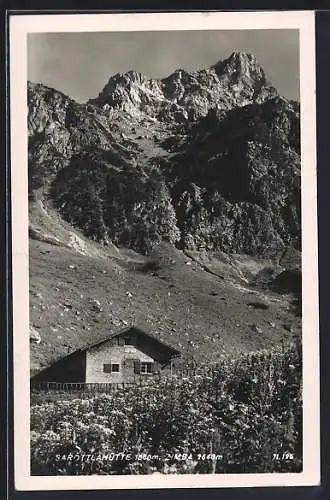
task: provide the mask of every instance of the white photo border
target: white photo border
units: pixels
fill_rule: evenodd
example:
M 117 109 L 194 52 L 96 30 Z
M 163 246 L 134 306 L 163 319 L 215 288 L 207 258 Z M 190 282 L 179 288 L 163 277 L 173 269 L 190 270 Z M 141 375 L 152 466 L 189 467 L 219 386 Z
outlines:
M 316 95 L 315 72 L 315 13 L 311 11 L 259 11 L 255 12 L 234 12 L 107 14 L 14 14 L 9 17 L 10 83 L 10 132 L 11 162 L 12 237 L 13 334 L 14 448 L 14 477 L 16 490 L 96 490 L 119 489 L 246 487 L 267 486 L 307 486 L 320 484 L 320 400 L 319 355 L 318 280 L 316 164 Z M 303 469 L 301 473 L 229 474 L 114 476 L 30 476 L 30 426 L 29 312 L 29 257 L 28 234 L 28 182 L 27 83 L 27 37 L 29 33 L 117 31 L 226 30 L 253 30 L 292 29 L 299 30 L 300 48 L 301 153 L 302 170 L 302 228 L 303 360 Z

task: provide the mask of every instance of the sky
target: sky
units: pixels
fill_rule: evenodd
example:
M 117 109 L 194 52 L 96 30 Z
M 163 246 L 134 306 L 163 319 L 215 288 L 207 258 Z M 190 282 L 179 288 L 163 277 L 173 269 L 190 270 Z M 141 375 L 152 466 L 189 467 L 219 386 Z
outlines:
M 253 53 L 271 81 L 281 95 L 287 98 L 299 100 L 299 30 L 241 30 L 141 32 L 137 31 L 125 32 L 53 33 L 28 34 L 28 77 L 30 81 L 42 83 L 63 92 L 79 102 L 83 102 L 98 95 L 112 75 L 130 70 L 136 70 L 151 78 L 162 78 L 169 75 L 176 69 L 185 69 L 189 71 L 206 68 L 227 57 L 234 51 L 240 50 Z

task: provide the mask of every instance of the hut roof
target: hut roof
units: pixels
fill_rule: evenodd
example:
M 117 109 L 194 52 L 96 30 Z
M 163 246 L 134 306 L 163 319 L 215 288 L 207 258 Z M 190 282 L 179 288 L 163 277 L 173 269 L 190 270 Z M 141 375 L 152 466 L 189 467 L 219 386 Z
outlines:
M 79 351 L 85 351 L 99 346 L 113 338 L 123 336 L 131 332 L 137 333 L 139 335 L 144 336 L 150 339 L 166 348 L 172 355 L 176 357 L 181 355 L 180 351 L 167 343 L 161 340 L 141 326 L 131 325 L 122 329 L 111 334 L 104 338 L 92 343 L 88 344 L 84 347 L 79 349 Z

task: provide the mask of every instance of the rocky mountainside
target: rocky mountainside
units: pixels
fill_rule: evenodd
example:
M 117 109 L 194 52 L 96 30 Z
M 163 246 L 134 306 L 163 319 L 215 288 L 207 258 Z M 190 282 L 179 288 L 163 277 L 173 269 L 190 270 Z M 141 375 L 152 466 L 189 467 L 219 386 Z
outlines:
M 280 97 L 270 84 L 254 56 L 243 53 L 233 53 L 228 59 L 219 62 L 209 69 L 189 73 L 181 69 L 162 80 L 153 80 L 133 71 L 112 76 L 99 96 L 85 105 L 78 104 L 59 92 L 39 84 L 29 83 L 29 155 L 31 200 L 37 194 L 57 208 L 62 217 L 94 239 L 105 244 L 112 242 L 147 254 L 159 241 L 166 240 L 182 248 L 198 249 L 202 248 L 258 254 L 271 248 L 300 247 L 300 184 L 299 105 Z
M 205 248 L 209 250 L 219 249 L 230 252 L 258 255 L 272 248 L 279 248 L 289 246 L 300 248 L 300 171 L 299 118 L 296 106 L 277 96 L 261 104 L 254 103 L 240 108 L 235 108 L 227 112 L 212 110 L 192 128 L 188 137 L 180 146 L 177 154 L 168 163 L 167 177 L 171 192 L 181 233 L 181 245 L 185 248 Z
M 152 80 L 132 70 L 112 76 L 99 95 L 85 104 L 79 104 L 61 92 L 37 83 L 28 83 L 29 181 L 29 207 L 31 298 L 31 331 L 41 334 L 41 341 L 33 344 L 33 359 L 36 367 L 43 366 L 93 337 L 103 337 L 112 326 L 116 328 L 136 320 L 145 324 L 185 352 L 216 359 L 219 353 L 251 349 L 279 342 L 282 337 L 300 329 L 300 123 L 299 104 L 279 96 L 252 54 L 234 53 L 210 68 L 190 73 L 181 69 L 161 80 Z M 100 305 L 101 310 L 95 310 L 95 299 Z

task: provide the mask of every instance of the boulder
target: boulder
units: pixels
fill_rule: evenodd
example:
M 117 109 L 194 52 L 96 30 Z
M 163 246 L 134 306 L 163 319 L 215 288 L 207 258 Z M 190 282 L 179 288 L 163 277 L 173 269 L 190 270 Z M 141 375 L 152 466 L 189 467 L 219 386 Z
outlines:
M 30 341 L 31 343 L 40 344 L 41 340 L 41 337 L 38 331 L 32 326 L 31 325 L 29 331 Z

